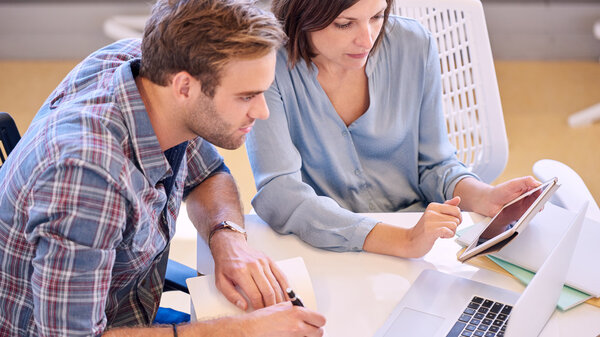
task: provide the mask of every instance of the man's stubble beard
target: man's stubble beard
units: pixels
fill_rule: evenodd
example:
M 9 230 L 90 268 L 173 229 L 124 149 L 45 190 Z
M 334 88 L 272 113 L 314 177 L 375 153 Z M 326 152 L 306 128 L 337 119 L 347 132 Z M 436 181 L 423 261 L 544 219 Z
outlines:
M 240 147 L 244 144 L 246 136 L 244 135 L 236 139 L 234 134 L 237 129 L 233 127 L 233 125 L 222 118 L 216 108 L 213 99 L 203 95 L 198 101 L 198 108 L 187 113 L 188 126 L 194 134 L 219 147 L 230 150 L 234 150 Z

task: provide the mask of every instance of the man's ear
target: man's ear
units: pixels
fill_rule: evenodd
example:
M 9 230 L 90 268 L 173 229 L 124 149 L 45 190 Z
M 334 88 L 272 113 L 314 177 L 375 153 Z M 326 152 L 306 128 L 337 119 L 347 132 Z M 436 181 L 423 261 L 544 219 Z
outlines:
M 173 93 L 177 99 L 186 99 L 190 98 L 191 92 L 199 89 L 194 87 L 199 85 L 201 83 L 197 80 L 186 71 L 182 71 L 177 73 L 172 77 L 171 82 Z

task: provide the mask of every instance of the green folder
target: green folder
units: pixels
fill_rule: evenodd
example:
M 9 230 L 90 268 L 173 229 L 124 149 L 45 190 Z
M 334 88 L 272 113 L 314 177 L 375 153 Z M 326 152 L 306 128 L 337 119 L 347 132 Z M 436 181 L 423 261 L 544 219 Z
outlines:
M 565 285 L 561 293 L 557 306 L 561 310 L 565 311 L 591 298 L 592 296 Z M 535 273 L 515 265 L 493 256 L 487 255 L 488 258 L 508 272 L 521 282 L 527 285 L 534 277 Z
M 565 311 L 593 297 L 586 293 L 577 290 L 569 286 L 564 285 L 557 306 L 560 310 Z M 521 282 L 526 285 L 529 284 L 535 275 L 535 273 L 491 255 L 485 256 L 512 275 Z M 457 236 L 460 236 L 472 227 L 470 227 L 457 231 Z

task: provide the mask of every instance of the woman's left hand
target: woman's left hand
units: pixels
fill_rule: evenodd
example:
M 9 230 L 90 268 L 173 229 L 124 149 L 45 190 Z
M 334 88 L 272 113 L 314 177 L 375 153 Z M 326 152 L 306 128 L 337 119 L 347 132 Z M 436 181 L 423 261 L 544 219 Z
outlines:
M 541 183 L 532 177 L 530 176 L 523 177 L 512 179 L 492 187 L 488 191 L 486 197 L 482 199 L 482 209 L 478 212 L 487 216 L 494 216 L 506 204 L 526 192 L 539 186 Z

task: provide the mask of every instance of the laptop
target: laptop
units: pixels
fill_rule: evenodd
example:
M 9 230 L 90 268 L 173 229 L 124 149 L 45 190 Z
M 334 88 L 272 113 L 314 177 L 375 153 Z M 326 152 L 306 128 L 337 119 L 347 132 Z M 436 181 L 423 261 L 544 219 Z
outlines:
M 381 328 L 376 332 L 375 337 L 420 337 L 443 336 L 511 337 L 538 336 L 554 311 L 569 269 L 573 252 L 578 240 L 587 208 L 587 202 L 577 214 L 559 241 L 522 294 L 471 280 L 439 272 L 435 270 L 426 270 L 421 273 Z

